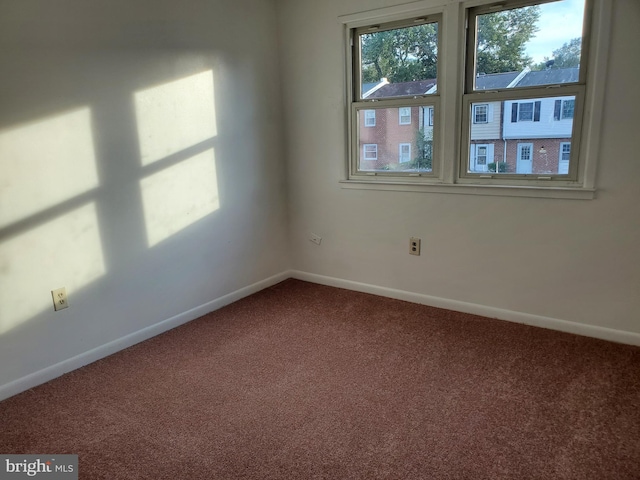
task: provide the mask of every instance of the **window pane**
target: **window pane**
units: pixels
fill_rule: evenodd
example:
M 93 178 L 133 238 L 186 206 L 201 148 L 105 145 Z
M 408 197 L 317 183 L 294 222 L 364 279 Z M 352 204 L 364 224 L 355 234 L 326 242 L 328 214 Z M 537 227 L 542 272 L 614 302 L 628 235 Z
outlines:
M 359 36 L 361 59 L 360 69 L 362 82 L 361 93 L 362 98 L 383 98 L 422 95 L 436 93 L 438 42 L 438 22 L 370 33 L 364 33 Z
M 573 129 L 573 110 L 575 103 L 575 96 L 565 96 L 534 99 L 513 99 L 502 101 L 484 102 L 480 104 L 470 103 L 470 116 L 482 105 L 486 106 L 488 122 L 484 123 L 470 122 L 470 141 L 468 149 L 468 173 L 492 173 L 548 175 L 568 173 Z M 563 112 L 569 114 L 570 110 L 570 116 L 563 116 Z
M 358 122 L 358 170 L 370 172 L 390 172 L 394 171 L 411 172 L 432 172 L 433 130 L 433 118 L 431 112 L 434 108 L 432 104 L 407 107 L 375 108 L 376 124 L 373 128 L 366 126 L 365 120 L 366 110 L 362 109 L 357 110 Z M 400 124 L 401 112 L 406 114 L 410 121 L 406 124 Z
M 476 23 L 476 57 L 474 89 L 479 90 L 537 86 L 575 82 L 579 81 L 579 68 L 581 61 L 581 50 L 584 8 L 584 0 L 564 0 L 554 2 L 478 15 Z

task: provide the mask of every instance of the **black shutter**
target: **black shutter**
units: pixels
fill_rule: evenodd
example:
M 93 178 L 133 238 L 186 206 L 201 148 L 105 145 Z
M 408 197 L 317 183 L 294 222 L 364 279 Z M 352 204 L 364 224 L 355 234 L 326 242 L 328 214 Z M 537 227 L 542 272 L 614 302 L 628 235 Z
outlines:
M 562 101 L 560 100 L 555 100 L 554 111 L 554 120 L 560 120 L 561 110 L 561 105 Z
M 534 122 L 539 122 L 540 120 L 541 101 L 537 101 L 535 102 L 534 113 Z
M 511 122 L 513 123 L 517 122 L 518 106 L 518 104 L 517 103 L 513 103 L 512 106 L 511 118 Z

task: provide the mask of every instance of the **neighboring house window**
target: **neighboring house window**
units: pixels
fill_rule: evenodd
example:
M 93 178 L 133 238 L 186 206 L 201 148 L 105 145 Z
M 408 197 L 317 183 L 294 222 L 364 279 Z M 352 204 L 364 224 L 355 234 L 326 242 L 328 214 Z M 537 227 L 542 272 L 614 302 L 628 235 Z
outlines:
M 556 99 L 554 107 L 554 120 L 569 119 L 573 119 L 574 115 L 575 99 L 565 99 L 567 100 Z
M 363 147 L 363 154 L 364 160 L 377 160 L 378 156 L 378 145 L 376 144 L 364 144 Z
M 478 104 L 474 106 L 474 114 L 473 123 L 479 124 L 482 123 L 488 123 L 488 104 Z
M 398 190 L 416 191 L 415 184 L 429 186 L 423 190 L 442 191 L 455 184 L 465 187 L 456 190 L 464 193 L 507 195 L 519 190 L 517 195 L 571 198 L 593 198 L 599 137 L 602 121 L 600 115 L 604 101 L 601 94 L 606 76 L 606 53 L 609 42 L 613 0 L 584 0 L 584 11 L 576 10 L 572 0 L 432 0 L 351 13 L 339 18 L 347 29 L 348 86 L 350 142 L 348 174 L 343 188 L 384 189 L 377 185 L 392 182 Z M 573 53 L 575 67 L 554 66 L 547 69 L 533 65 L 522 70 L 507 71 L 503 66 L 512 62 L 509 52 L 499 46 L 509 34 L 520 34 L 518 22 L 533 23 L 533 32 L 564 7 L 573 9 L 574 15 L 567 19 L 566 31 L 582 31 L 581 52 Z M 568 173 L 548 172 L 554 168 L 537 146 L 563 140 L 580 147 L 564 157 L 571 164 Z M 386 121 L 383 128 L 367 129 L 361 111 L 373 110 Z M 372 157 L 359 146 L 368 143 L 381 145 L 381 151 L 375 169 L 362 161 Z M 409 163 L 401 150 L 397 159 L 387 146 L 394 141 L 410 144 L 413 157 Z M 571 40 L 569 32 L 566 37 L 555 39 L 556 43 L 543 45 L 549 56 Z M 365 98 L 361 86 L 386 78 L 387 83 Z M 499 31 L 503 26 L 508 31 L 503 35 L 491 36 L 492 31 L 483 31 L 484 26 Z M 448 56 L 442 56 L 441 38 L 447 39 Z M 476 189 L 474 185 L 508 187 L 504 188 Z M 525 61 L 526 52 L 515 53 Z M 594 134 L 581 139 L 585 130 Z M 446 70 L 447 79 L 440 77 Z M 414 185 L 405 189 L 401 184 Z
M 512 122 L 535 121 L 537 122 L 540 121 L 541 101 L 534 102 L 519 102 L 521 103 L 514 102 L 512 105 Z
M 399 163 L 405 163 L 410 161 L 411 159 L 411 144 L 409 143 L 403 143 L 399 144 Z
M 376 114 L 375 110 L 365 110 L 364 113 L 365 126 L 368 127 L 372 127 L 376 125 Z
M 402 125 L 410 125 L 411 123 L 411 108 L 409 107 L 403 107 L 399 108 L 399 124 Z

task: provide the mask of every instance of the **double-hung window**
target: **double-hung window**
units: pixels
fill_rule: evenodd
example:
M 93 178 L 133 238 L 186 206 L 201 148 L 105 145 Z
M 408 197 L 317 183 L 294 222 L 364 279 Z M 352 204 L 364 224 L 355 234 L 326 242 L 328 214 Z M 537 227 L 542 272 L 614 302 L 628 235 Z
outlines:
M 343 17 L 347 27 L 349 70 L 349 163 L 346 188 L 377 188 L 375 184 L 393 184 L 396 190 L 406 183 L 414 192 L 419 184 L 427 191 L 457 191 L 462 193 L 593 198 L 604 78 L 605 56 L 612 0 L 422 0 Z M 377 145 L 374 163 L 372 156 L 369 145 Z M 557 28 L 557 18 L 563 18 L 562 30 Z M 438 54 L 446 49 L 446 58 Z
M 409 183 L 437 175 L 438 167 L 433 154 L 438 151 L 438 116 L 439 94 L 437 86 L 439 76 L 438 61 L 441 15 L 434 15 L 408 19 L 403 21 L 377 24 L 351 30 L 353 67 L 352 74 L 351 111 L 351 156 L 349 168 L 349 179 L 368 179 L 375 177 L 382 179 L 398 179 Z M 363 146 L 377 144 L 376 162 L 370 162 L 371 154 Z M 397 61 L 393 65 L 385 60 L 385 55 L 389 56 L 388 48 L 392 48 Z M 375 126 L 368 123 L 366 112 L 372 112 L 376 119 Z

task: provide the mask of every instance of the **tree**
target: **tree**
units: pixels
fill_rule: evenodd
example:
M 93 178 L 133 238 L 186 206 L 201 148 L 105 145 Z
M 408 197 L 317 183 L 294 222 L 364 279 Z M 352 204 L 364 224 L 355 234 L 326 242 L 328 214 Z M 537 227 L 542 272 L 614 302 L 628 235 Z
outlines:
M 544 60 L 535 67 L 536 70 L 542 70 L 549 67 L 552 68 L 561 68 L 576 67 L 580 65 L 581 51 L 581 37 L 576 37 L 565 43 L 559 48 L 552 52 L 552 58 L 544 57 Z
M 434 23 L 419 25 L 371 33 L 361 35 L 362 82 L 376 82 L 385 77 L 392 83 L 431 79 L 436 78 L 437 70 L 438 25 Z M 535 35 L 540 14 L 540 7 L 532 6 L 482 15 L 478 16 L 477 73 L 497 73 L 520 70 L 531 63 L 532 59 L 525 54 L 526 43 Z
M 375 82 L 385 77 L 392 83 L 436 78 L 437 46 L 437 24 L 425 24 L 422 25 L 362 35 L 362 68 L 363 82 Z
M 533 37 L 538 30 L 537 23 L 540 16 L 540 6 L 532 6 L 523 8 L 502 11 L 478 16 L 477 61 L 476 72 L 488 74 L 517 71 L 521 70 L 532 63 L 532 59 L 525 54 L 526 43 Z

